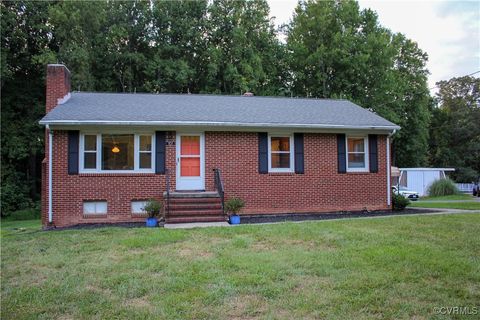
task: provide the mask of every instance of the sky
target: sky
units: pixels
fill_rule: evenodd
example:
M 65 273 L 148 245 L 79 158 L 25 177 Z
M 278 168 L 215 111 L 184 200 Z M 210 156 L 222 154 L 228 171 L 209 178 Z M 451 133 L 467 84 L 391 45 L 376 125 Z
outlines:
M 404 34 L 410 39 L 417 42 L 420 48 L 428 54 L 429 58 L 427 67 L 430 72 L 428 82 L 432 92 L 436 92 L 435 83 L 441 80 L 447 80 L 451 78 L 465 75 L 480 71 L 480 0 L 472 1 L 399 1 L 385 0 L 381 1 L 361 0 L 359 2 L 361 9 L 370 8 L 378 13 L 380 24 L 394 32 L 399 32 Z M 275 18 L 275 24 L 279 25 L 290 22 L 298 0 L 267 0 L 270 6 L 271 16 Z M 476 77 L 480 76 L 477 72 Z

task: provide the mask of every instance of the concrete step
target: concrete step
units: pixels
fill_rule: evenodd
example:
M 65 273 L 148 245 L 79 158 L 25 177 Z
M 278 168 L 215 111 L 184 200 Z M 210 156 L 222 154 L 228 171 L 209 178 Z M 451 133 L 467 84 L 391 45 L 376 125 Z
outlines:
M 166 219 L 166 223 L 184 223 L 205 222 L 223 222 L 228 220 L 225 216 L 216 215 L 214 216 L 191 216 L 171 217 L 167 217 Z
M 219 198 L 171 198 L 170 201 L 170 205 L 183 204 L 214 204 L 221 203 Z
M 170 208 L 169 206 L 170 211 L 174 211 L 181 210 L 179 211 L 188 210 L 221 210 L 221 203 L 219 202 L 206 202 L 200 203 L 197 202 L 193 203 L 170 203 Z
M 223 215 L 222 211 L 218 209 L 214 210 L 208 210 L 199 209 L 195 210 L 170 210 L 168 217 L 185 216 L 199 216 L 206 215 L 204 216 L 219 215 Z

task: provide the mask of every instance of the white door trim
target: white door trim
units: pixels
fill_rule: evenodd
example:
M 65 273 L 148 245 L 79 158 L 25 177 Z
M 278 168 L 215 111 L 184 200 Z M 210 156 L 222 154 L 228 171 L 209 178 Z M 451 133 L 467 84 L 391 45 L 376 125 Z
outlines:
M 205 138 L 203 132 L 177 132 L 176 137 L 176 190 L 205 190 Z M 200 136 L 200 177 L 180 177 L 180 158 L 181 136 Z

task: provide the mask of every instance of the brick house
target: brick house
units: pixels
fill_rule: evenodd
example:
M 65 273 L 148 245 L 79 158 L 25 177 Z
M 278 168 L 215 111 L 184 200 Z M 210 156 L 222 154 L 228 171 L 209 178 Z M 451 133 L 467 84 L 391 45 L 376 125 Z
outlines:
M 246 202 L 242 214 L 277 214 L 372 210 L 390 209 L 390 177 L 389 136 L 399 127 L 371 112 L 346 100 L 281 98 L 273 97 L 169 94 L 138 94 L 70 92 L 70 73 L 64 65 L 56 64 L 47 66 L 47 81 L 46 116 L 39 122 L 46 126 L 46 155 L 43 165 L 42 223 L 44 227 L 62 227 L 76 224 L 144 221 L 143 205 L 150 197 L 164 202 L 167 222 L 225 221 L 221 200 L 223 189 L 225 198 L 240 197 Z

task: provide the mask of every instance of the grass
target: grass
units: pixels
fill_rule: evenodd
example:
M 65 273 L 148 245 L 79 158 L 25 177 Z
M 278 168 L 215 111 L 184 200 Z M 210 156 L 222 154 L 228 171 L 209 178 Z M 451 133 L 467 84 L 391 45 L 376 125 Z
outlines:
M 422 200 L 429 201 L 435 201 L 454 200 L 472 200 L 473 198 L 473 196 L 469 194 L 457 194 L 455 195 L 441 196 L 437 197 L 433 197 L 427 196 L 428 197 L 423 197 L 419 200 L 424 201 Z
M 480 299 L 480 214 L 415 216 L 293 223 L 185 230 L 112 228 L 42 232 L 38 221 L 3 222 L 1 230 L 2 247 L 1 274 L 1 319 L 119 319 L 239 319 L 248 318 L 277 319 L 318 318 L 341 319 L 418 319 L 435 318 L 433 308 L 444 306 L 477 306 Z
M 476 201 L 464 202 L 435 202 L 423 201 L 419 201 L 417 202 L 413 202 L 408 206 L 411 207 L 436 208 L 456 209 L 473 210 L 480 210 L 480 202 Z

